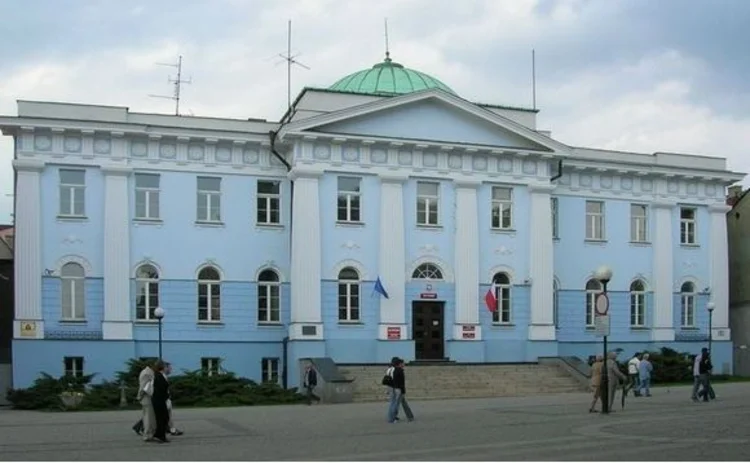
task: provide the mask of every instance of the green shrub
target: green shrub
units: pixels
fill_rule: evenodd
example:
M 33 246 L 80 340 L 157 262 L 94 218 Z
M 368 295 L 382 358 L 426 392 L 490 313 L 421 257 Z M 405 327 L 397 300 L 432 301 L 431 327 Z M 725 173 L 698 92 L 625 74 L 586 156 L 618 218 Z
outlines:
M 693 367 L 694 355 L 687 353 L 680 353 L 667 347 L 663 347 L 657 352 L 648 352 L 649 356 L 649 360 L 652 364 L 653 368 L 651 379 L 652 384 L 662 384 L 692 382 L 693 378 Z M 628 373 L 627 364 L 632 355 L 623 362 L 619 362 L 620 369 L 626 374 Z
M 96 384 L 90 384 L 94 376 L 56 378 L 44 373 L 28 389 L 13 389 L 8 391 L 7 398 L 15 409 L 34 410 L 61 410 L 62 406 L 58 395 L 65 391 L 86 392 L 79 410 L 111 410 L 121 408 L 121 384 L 125 386 L 126 408 L 137 408 L 138 376 L 144 367 L 153 363 L 151 359 L 132 359 L 127 362 L 125 370 L 116 373 L 114 381 L 106 381 Z M 301 403 L 305 398 L 294 389 L 286 390 L 276 384 L 258 384 L 251 380 L 237 376 L 231 372 L 209 375 L 199 370 L 170 376 L 170 383 L 173 406 L 178 407 L 212 407 Z

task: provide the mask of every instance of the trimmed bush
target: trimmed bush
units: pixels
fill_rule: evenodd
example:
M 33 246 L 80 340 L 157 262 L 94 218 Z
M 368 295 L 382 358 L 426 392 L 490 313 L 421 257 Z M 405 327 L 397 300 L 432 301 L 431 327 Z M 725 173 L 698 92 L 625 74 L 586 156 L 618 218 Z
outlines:
M 132 359 L 127 362 L 125 370 L 117 373 L 115 381 L 106 381 L 96 384 L 90 384 L 95 375 L 55 378 L 45 372 L 28 389 L 10 389 L 7 394 L 7 399 L 15 409 L 32 410 L 64 410 L 60 396 L 64 392 L 84 392 L 85 396 L 78 410 L 108 410 L 121 409 L 121 384 L 125 386 L 126 408 L 137 408 L 141 406 L 136 399 L 138 388 L 138 377 L 142 369 L 154 361 L 146 359 Z M 213 407 L 301 403 L 305 398 L 296 392 L 296 389 L 285 390 L 277 384 L 258 384 L 251 380 L 237 376 L 231 372 L 209 375 L 199 370 L 170 376 L 171 393 L 174 407 Z

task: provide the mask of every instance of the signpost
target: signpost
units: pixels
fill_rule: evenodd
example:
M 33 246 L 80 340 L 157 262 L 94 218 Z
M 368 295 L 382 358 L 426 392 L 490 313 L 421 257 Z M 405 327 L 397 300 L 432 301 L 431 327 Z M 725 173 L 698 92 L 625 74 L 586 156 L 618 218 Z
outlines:
M 610 305 L 608 296 L 606 293 L 602 293 L 597 296 L 595 303 L 595 316 L 594 320 L 595 328 L 595 334 L 598 336 L 606 337 L 610 335 L 610 326 L 609 305 Z

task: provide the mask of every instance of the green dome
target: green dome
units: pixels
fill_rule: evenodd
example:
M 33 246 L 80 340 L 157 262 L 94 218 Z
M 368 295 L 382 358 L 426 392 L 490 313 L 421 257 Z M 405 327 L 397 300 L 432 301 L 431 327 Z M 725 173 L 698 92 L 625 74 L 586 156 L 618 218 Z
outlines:
M 405 94 L 433 88 L 438 88 L 450 93 L 455 94 L 453 90 L 437 79 L 421 72 L 406 68 L 402 65 L 391 60 L 387 52 L 386 57 L 382 63 L 375 64 L 372 68 L 359 71 L 342 78 L 329 87 L 330 90 L 365 94 L 388 95 Z

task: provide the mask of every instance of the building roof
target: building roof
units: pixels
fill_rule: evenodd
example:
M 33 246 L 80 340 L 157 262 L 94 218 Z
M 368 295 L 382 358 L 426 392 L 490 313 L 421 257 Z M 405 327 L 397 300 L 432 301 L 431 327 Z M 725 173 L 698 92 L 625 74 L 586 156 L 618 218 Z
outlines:
M 455 94 L 453 90 L 436 78 L 422 72 L 407 68 L 400 64 L 392 61 L 387 51 L 385 61 L 376 64 L 370 68 L 353 73 L 342 78 L 328 88 L 333 90 L 364 94 L 379 95 L 390 95 L 405 94 L 427 89 L 438 88 L 450 93 Z

